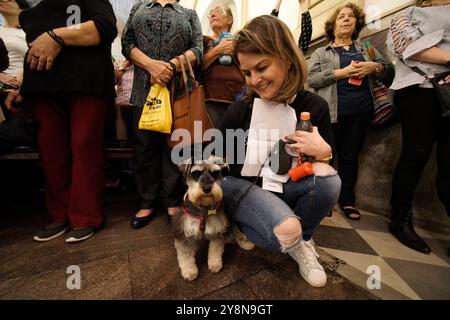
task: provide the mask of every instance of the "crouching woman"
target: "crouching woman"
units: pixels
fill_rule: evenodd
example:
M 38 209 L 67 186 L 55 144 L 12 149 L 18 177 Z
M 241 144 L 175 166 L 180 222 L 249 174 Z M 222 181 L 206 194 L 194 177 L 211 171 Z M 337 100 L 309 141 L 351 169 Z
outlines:
M 225 178 L 222 183 L 225 209 L 237 226 L 256 246 L 272 251 L 287 253 L 298 263 L 301 276 L 313 287 L 323 287 L 326 283 L 326 274 L 317 259 L 317 254 L 311 239 L 317 226 L 337 202 L 341 183 L 336 171 L 327 163 L 332 153 L 332 137 L 329 111 L 327 102 L 319 96 L 302 89 L 306 78 L 306 63 L 287 26 L 280 19 L 270 16 L 260 16 L 249 22 L 235 37 L 234 58 L 244 74 L 248 90 L 248 96 L 231 105 L 225 114 L 221 128 L 224 137 L 231 132 L 241 129 L 246 132 L 260 132 L 258 145 L 273 146 L 273 139 L 261 140 L 263 136 L 271 137 L 270 133 L 265 135 L 260 130 L 278 130 L 281 138 L 293 139 L 296 143 L 289 146 L 295 153 L 306 154 L 315 159 L 314 174 L 295 182 L 290 179 L 283 183 L 263 178 L 265 170 L 258 172 L 247 156 L 255 145 L 250 134 L 244 139 L 235 139 L 233 156 L 227 152 L 231 175 Z M 301 112 L 310 112 L 314 132 L 295 131 L 295 124 Z M 227 140 L 226 151 L 230 148 L 231 141 Z M 239 154 L 239 148 L 246 154 Z

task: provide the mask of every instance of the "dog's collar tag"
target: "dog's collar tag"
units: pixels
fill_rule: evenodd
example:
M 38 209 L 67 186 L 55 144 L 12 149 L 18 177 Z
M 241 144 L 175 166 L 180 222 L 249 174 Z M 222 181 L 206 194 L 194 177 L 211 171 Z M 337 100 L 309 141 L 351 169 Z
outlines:
M 215 215 L 217 213 L 216 209 L 209 209 L 208 212 L 208 216 L 211 215 Z

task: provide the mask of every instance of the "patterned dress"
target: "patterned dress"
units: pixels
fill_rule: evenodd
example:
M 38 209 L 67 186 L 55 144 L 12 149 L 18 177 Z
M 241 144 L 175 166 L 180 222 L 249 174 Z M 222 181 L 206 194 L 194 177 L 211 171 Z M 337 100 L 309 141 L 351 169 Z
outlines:
M 199 18 L 194 10 L 185 8 L 175 3 L 162 6 L 157 1 L 140 1 L 132 7 L 128 21 L 127 20 L 122 39 L 122 53 L 129 60 L 131 51 L 135 46 L 152 59 L 165 61 L 166 62 L 188 50 L 193 51 L 196 57 L 197 65 L 201 63 L 203 51 L 203 39 L 201 26 Z M 142 106 L 144 103 L 150 88 L 150 74 L 145 70 L 136 65 L 135 70 L 131 102 L 133 105 Z M 176 77 L 175 82 L 179 82 Z

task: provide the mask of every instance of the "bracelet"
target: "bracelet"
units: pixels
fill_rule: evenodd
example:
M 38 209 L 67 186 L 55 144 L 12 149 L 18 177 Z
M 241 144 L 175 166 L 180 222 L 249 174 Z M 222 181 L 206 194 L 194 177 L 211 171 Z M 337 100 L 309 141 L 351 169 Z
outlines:
M 50 37 L 62 47 L 64 47 L 66 46 L 63 38 L 55 34 L 54 30 L 50 30 L 46 32 Z
M 333 156 L 331 152 L 330 155 L 328 157 L 321 159 L 316 159 L 317 162 L 328 162 L 332 160 L 333 158 Z

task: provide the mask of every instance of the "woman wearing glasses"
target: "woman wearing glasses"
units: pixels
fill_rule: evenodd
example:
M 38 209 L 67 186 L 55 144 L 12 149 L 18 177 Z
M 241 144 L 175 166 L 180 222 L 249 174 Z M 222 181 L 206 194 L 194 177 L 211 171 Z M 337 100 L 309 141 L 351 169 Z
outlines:
M 202 81 L 204 82 L 206 106 L 214 127 L 218 127 L 227 109 L 228 105 L 239 99 L 244 92 L 245 88 L 245 83 L 244 78 L 238 67 L 232 59 L 233 44 L 230 31 L 233 24 L 233 15 L 230 8 L 220 3 L 216 3 L 211 9 L 208 16 L 212 35 L 203 37 L 204 49 L 204 59 L 201 67 L 202 73 Z
M 359 211 L 355 207 L 355 197 L 354 190 L 357 180 L 359 154 L 362 148 L 373 114 L 373 101 L 372 90 L 374 77 L 386 83 L 392 78 L 394 71 L 392 66 L 375 50 L 376 61 L 371 61 L 367 52 L 362 50 L 361 44 L 357 40 L 360 32 L 365 25 L 365 13 L 356 5 L 349 3 L 338 8 L 325 23 L 325 31 L 330 43 L 325 47 L 319 48 L 312 54 L 309 64 L 307 83 L 321 96 L 329 103 L 333 131 L 338 159 L 338 171 L 342 181 L 342 186 L 339 201 L 340 207 L 348 219 L 359 220 L 361 216 Z

